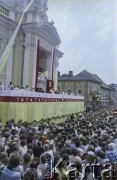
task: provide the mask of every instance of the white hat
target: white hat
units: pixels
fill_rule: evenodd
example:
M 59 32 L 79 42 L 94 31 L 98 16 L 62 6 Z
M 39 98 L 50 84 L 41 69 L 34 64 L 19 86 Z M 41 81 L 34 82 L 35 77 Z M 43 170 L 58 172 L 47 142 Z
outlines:
M 110 149 L 114 149 L 115 148 L 115 144 L 114 143 L 110 143 L 109 145 L 108 143 L 108 148 Z

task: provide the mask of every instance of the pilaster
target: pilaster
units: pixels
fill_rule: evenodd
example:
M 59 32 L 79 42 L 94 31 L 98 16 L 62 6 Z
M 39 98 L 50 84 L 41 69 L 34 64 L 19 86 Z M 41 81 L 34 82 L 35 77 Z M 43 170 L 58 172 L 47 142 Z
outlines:
M 26 34 L 26 36 L 24 44 L 25 49 L 24 50 L 24 59 L 23 74 L 23 87 L 24 87 L 29 84 L 29 70 L 30 56 L 30 45 L 29 41 L 31 38 L 31 33 L 27 33 L 29 34 Z
M 32 77 L 32 88 L 35 88 L 36 76 L 36 68 L 37 54 L 37 39 L 35 39 L 35 43 L 34 47 L 35 47 L 33 51 L 34 51 L 33 60 L 33 64 Z
M 54 75 L 53 79 L 54 83 L 54 90 L 57 90 L 58 88 L 57 84 L 58 70 L 59 63 L 58 58 L 59 57 L 55 56 L 54 67 L 54 73 L 53 73 Z
M 50 53 L 48 53 L 47 61 L 46 65 L 46 69 L 48 72 L 48 79 L 51 80 L 52 80 L 52 70 L 53 56 L 53 48 Z
M 10 55 L 8 59 L 7 64 L 6 77 L 6 89 L 7 89 L 10 82 L 11 80 L 12 82 L 12 76 L 13 62 L 13 47 L 10 54 Z
M 23 74 L 23 86 L 26 87 L 24 86 L 29 85 L 30 89 L 35 87 L 36 70 L 36 38 L 31 36 L 33 35 L 31 33 L 27 33 L 29 34 L 26 34 L 26 36 L 24 44 L 25 49 L 24 50 L 24 59 Z
M 13 53 L 13 57 L 12 72 L 12 78 L 11 80 L 15 86 L 20 85 L 18 86 L 22 86 L 23 76 L 23 57 L 24 49 L 22 43 L 21 41 L 21 43 L 18 41 L 17 41 L 14 46 Z

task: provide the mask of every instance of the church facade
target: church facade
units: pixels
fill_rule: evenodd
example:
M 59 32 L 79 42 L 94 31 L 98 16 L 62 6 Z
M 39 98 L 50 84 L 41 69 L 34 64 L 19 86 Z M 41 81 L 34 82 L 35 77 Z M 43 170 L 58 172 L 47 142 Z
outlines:
M 60 38 L 58 34 L 54 25 L 53 21 L 49 22 L 46 12 L 47 12 L 47 0 L 35 0 L 31 6 L 25 14 L 17 36 L 13 45 L 13 47 L 10 51 L 10 54 L 2 71 L 0 75 L 0 80 L 5 86 L 7 88 L 10 81 L 16 86 L 25 87 L 28 85 L 30 89 L 40 87 L 46 90 L 46 81 L 49 80 L 53 83 L 53 89 L 57 91 L 57 72 L 59 59 L 63 56 L 63 53 L 58 50 L 58 48 L 61 42 Z M 0 58 L 4 51 L 14 32 L 17 26 L 23 12 L 26 7 L 30 1 L 28 0 L 11 0 L 10 2 L 7 0 L 0 0 Z

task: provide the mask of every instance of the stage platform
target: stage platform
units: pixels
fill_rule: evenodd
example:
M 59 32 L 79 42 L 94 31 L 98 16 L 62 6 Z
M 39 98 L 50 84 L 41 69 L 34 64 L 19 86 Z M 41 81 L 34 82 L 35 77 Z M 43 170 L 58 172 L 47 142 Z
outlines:
M 30 122 L 34 120 L 38 120 L 54 117 L 80 112 L 84 111 L 84 97 L 82 96 L 78 96 L 62 94 L 56 94 L 40 93 L 28 91 L 18 90 L 19 91 L 11 90 L 0 90 L 0 119 L 1 117 L 3 123 L 5 123 L 7 120 L 14 119 L 17 121 L 21 119 L 24 121 L 26 121 Z

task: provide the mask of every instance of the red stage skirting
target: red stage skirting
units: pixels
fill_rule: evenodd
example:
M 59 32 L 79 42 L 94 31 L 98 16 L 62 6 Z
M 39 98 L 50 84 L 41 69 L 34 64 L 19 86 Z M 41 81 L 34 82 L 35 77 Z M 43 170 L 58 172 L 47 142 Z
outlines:
M 39 102 L 37 103 L 42 102 L 84 102 L 84 100 L 82 99 L 66 99 L 62 98 L 64 99 L 60 98 L 50 98 L 36 97 L 20 97 L 6 96 L 1 96 L 0 98 L 0 102 L 31 102 L 29 103 L 34 102 Z

